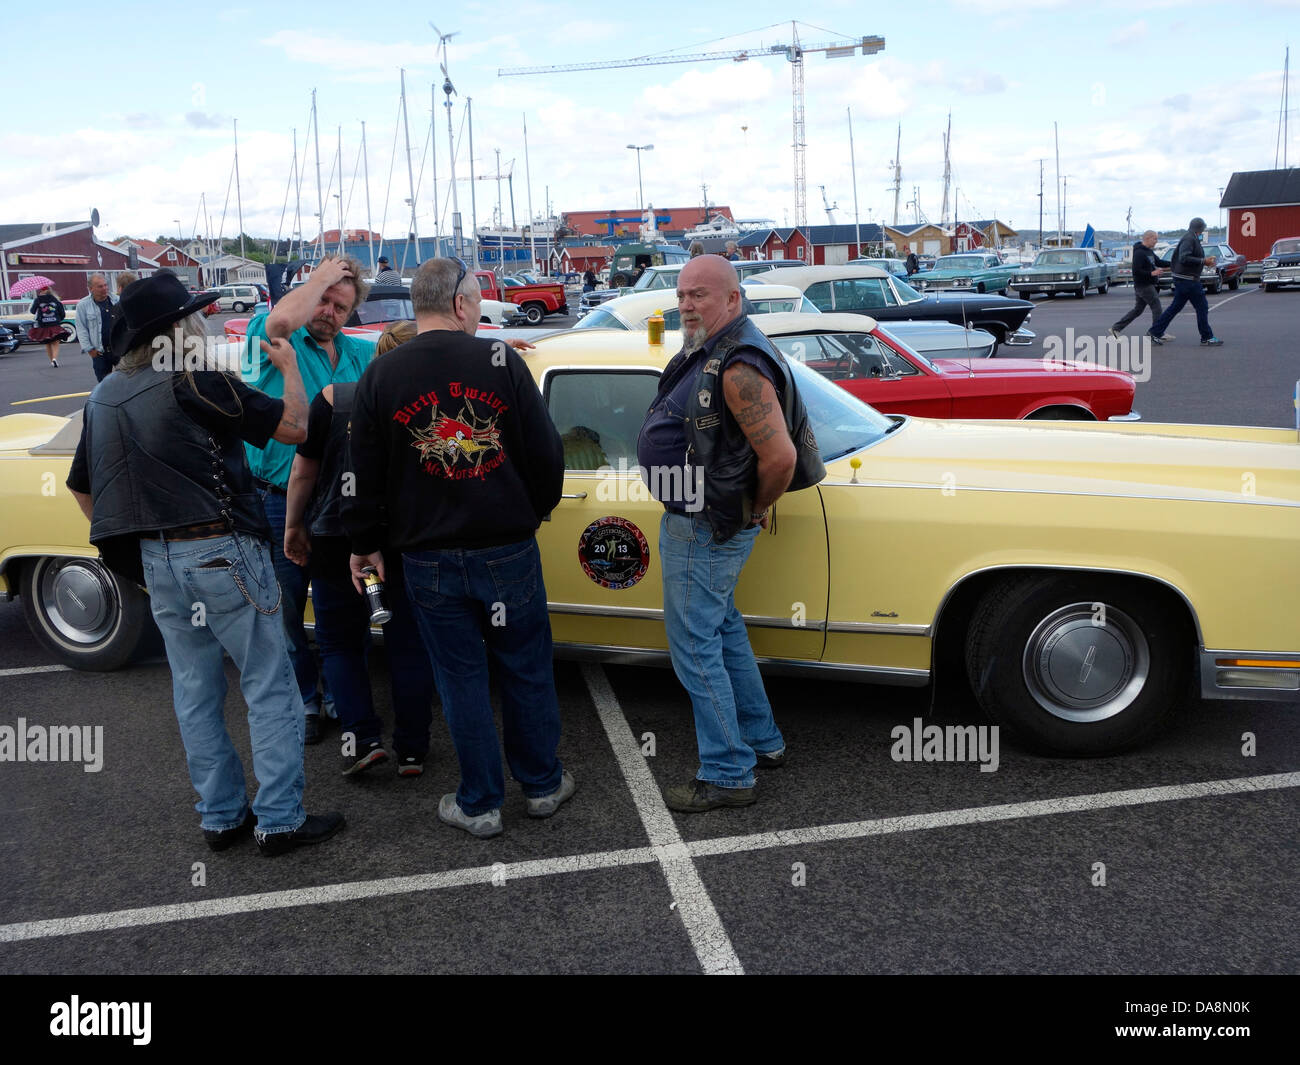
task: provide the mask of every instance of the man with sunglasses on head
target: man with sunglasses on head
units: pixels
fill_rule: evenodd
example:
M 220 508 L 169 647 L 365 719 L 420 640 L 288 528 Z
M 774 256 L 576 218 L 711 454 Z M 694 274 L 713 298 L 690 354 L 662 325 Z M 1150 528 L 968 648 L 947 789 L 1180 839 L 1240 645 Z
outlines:
M 421 265 L 410 287 L 419 335 L 373 363 L 362 377 L 353 401 L 350 446 L 356 493 L 342 502 L 342 521 L 352 543 L 351 569 L 359 589 L 363 567 L 374 566 L 384 578 L 384 560 L 401 556 L 407 592 L 430 659 L 461 772 L 459 789 L 441 797 L 439 819 L 480 838 L 501 834 L 504 780 L 489 690 L 489 670 L 495 673 L 501 696 L 505 751 L 511 774 L 522 786 L 529 817 L 548 818 L 575 792 L 574 780 L 557 758 L 560 718 L 553 677 L 551 630 L 535 534 L 540 522 L 560 501 L 564 471 L 563 446 L 528 367 L 511 345 L 477 337 L 481 298 L 477 280 L 460 259 L 434 259 Z M 380 554 L 386 535 L 391 552 Z
M 289 290 L 268 314 L 254 317 L 248 325 L 245 381 L 262 392 L 277 397 L 283 394 L 284 377 L 275 366 L 258 357 L 260 343 L 286 339 L 295 351 L 309 406 L 326 385 L 357 382 L 373 357 L 375 342 L 344 333 L 343 326 L 370 289 L 362 278 L 362 265 L 354 258 L 327 257 L 317 264 L 305 284 Z M 271 550 L 276 575 L 284 595 L 283 618 L 295 672 L 306 713 L 305 742 L 311 745 L 321 740 L 322 697 L 317 691 L 318 671 L 304 632 L 303 615 L 308 593 L 309 571 L 286 557 L 284 551 L 287 488 L 296 447 L 273 440 L 261 448 L 246 444 L 248 460 L 271 532 Z

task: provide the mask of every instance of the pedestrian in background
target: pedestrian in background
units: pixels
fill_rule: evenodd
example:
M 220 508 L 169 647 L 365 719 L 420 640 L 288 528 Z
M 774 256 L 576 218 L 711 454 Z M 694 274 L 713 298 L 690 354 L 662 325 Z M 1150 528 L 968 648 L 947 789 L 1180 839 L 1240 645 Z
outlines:
M 702 241 L 696 240 L 689 245 L 689 257 L 693 259 L 703 254 L 704 252 L 704 247 Z
M 505 754 L 512 776 L 521 784 L 529 817 L 548 818 L 575 793 L 576 783 L 557 755 L 561 724 L 553 673 L 551 628 L 535 530 L 560 500 L 564 474 L 563 445 L 528 366 L 510 346 L 476 336 L 482 296 L 475 278 L 460 259 L 433 259 L 422 265 L 410 287 L 419 336 L 371 364 L 359 384 L 353 406 L 350 447 L 357 493 L 343 500 L 343 521 L 352 542 L 352 574 L 359 590 L 362 566 L 374 566 L 386 580 L 384 543 L 402 556 L 406 586 L 430 659 L 461 772 L 459 789 L 440 798 L 440 820 L 482 838 L 501 834 L 505 783 L 488 677 L 500 685 Z
M 128 270 L 119 272 L 115 278 L 114 284 L 118 302 L 120 302 L 122 293 L 127 286 L 139 279 L 139 274 Z
M 1158 294 L 1158 277 L 1171 262 L 1160 258 L 1152 250 L 1158 239 L 1158 234 L 1153 230 L 1147 230 L 1133 247 L 1132 262 L 1132 279 L 1136 300 L 1135 306 L 1108 330 L 1112 337 L 1118 338 L 1125 328 L 1141 314 L 1144 308 L 1150 308 L 1153 329 L 1161 314 L 1162 310 Z M 1164 340 L 1176 339 L 1171 335 L 1165 335 Z
M 377 260 L 377 271 L 373 280 L 374 285 L 387 286 L 401 286 L 401 277 L 399 272 L 391 268 L 389 261 L 386 257 L 382 256 Z
M 589 292 L 594 291 L 597 286 L 597 276 L 589 266 L 584 272 L 583 277 L 583 292 Z
M 725 247 L 725 258 L 729 261 L 741 261 L 741 255 L 739 254 L 737 242 L 733 240 L 727 240 Z
M 108 349 L 116 298 L 110 296 L 107 278 L 103 273 L 95 272 L 88 277 L 89 293 L 77 303 L 74 315 L 76 333 L 82 352 L 90 358 L 97 382 L 102 380 L 112 371 L 113 361 Z
M 911 250 L 907 255 L 905 261 L 905 268 L 906 274 L 909 278 L 919 272 L 919 260 L 915 251 Z
M 327 385 L 310 405 L 306 440 L 298 446 L 288 483 L 284 541 L 284 555 L 310 573 L 316 639 L 326 684 L 334 699 L 342 733 L 342 774 L 352 776 L 389 760 L 382 740 L 382 724 L 375 711 L 367 660 L 371 613 L 367 598 L 354 588 L 349 567 L 350 548 L 340 515 L 342 500 L 354 477 L 348 449 L 349 424 L 357 385 L 353 382 Z M 386 552 L 384 603 L 393 616 L 382 626 L 390 676 L 393 717 L 393 751 L 399 776 L 410 778 L 421 776 L 429 747 L 434 691 L 433 671 L 404 589 L 400 557 Z M 376 358 L 416 336 L 415 322 L 403 321 L 387 326 L 376 345 Z
M 29 329 L 28 337 L 31 341 L 44 344 L 51 367 L 58 368 L 57 358 L 59 348 L 65 338 L 65 331 L 61 323 L 66 319 L 66 311 L 64 305 L 54 293 L 52 286 L 40 287 L 29 311 L 33 316 L 33 326 Z
M 1203 219 L 1196 217 L 1190 221 L 1188 232 L 1180 239 L 1171 258 L 1173 280 L 1173 299 L 1170 305 L 1152 326 L 1147 335 L 1158 345 L 1166 342 L 1165 329 L 1189 301 L 1195 310 L 1202 346 L 1222 346 L 1223 341 L 1215 336 L 1209 322 L 1209 306 L 1201 280 L 1202 269 L 1207 265 L 1214 266 L 1216 256 L 1204 256 L 1201 241 L 1207 225 Z

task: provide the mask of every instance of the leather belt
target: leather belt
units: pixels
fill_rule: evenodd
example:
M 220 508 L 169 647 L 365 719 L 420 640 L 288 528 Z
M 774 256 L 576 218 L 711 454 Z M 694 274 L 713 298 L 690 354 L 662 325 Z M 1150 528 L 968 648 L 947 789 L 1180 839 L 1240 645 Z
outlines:
M 287 495 L 286 489 L 282 488 L 277 485 L 262 478 L 254 476 L 253 479 L 254 483 L 257 487 L 266 489 L 276 494 L 283 495 Z
M 171 528 L 148 534 L 148 538 L 166 541 L 182 541 L 209 538 L 230 534 L 230 530 L 226 523 L 221 521 L 209 522 Z

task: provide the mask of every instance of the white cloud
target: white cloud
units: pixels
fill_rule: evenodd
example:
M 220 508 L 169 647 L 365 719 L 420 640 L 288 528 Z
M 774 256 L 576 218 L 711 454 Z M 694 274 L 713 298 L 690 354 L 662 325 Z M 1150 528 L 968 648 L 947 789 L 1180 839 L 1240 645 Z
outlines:
M 1108 43 L 1113 47 L 1123 47 L 1140 42 L 1146 39 L 1148 31 L 1145 20 L 1139 20 L 1114 31 L 1108 36 Z

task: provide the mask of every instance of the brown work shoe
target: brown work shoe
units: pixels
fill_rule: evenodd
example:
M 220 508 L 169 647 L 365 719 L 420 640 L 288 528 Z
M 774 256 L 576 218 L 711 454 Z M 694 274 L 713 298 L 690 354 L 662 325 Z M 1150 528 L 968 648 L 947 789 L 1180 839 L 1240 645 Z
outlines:
M 741 807 L 753 804 L 756 800 L 755 788 L 723 788 L 695 778 L 687 784 L 668 787 L 663 792 L 665 801 L 669 808 L 679 812 L 696 813 L 724 807 Z

